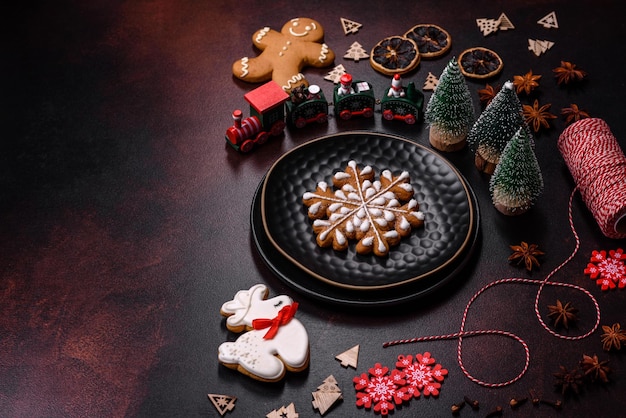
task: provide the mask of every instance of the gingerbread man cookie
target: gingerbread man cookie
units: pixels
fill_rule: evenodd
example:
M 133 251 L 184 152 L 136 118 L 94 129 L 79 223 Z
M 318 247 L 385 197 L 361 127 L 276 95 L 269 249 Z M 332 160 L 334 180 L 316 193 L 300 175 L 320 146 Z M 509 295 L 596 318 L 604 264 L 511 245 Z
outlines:
M 324 30 L 318 22 L 309 18 L 300 17 L 292 19 L 283 26 L 280 33 L 268 27 L 266 27 L 255 32 L 252 37 L 253 44 L 262 51 L 260 55 L 254 58 L 244 57 L 234 63 L 232 67 L 233 75 L 241 80 L 254 83 L 273 80 L 281 86 L 286 92 L 290 92 L 293 86 L 309 85 L 301 71 L 306 65 L 321 68 L 329 66 L 333 63 L 335 57 L 334 53 L 325 43 L 321 43 L 324 36 Z

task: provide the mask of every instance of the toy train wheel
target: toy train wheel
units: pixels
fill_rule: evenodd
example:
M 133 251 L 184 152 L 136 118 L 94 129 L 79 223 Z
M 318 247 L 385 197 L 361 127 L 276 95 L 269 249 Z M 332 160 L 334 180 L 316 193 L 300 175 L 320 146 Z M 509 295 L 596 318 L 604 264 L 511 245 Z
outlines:
M 260 132 L 255 139 L 254 142 L 260 145 L 265 143 L 268 139 L 269 137 L 269 133 L 267 132 Z
M 404 120 L 406 124 L 412 125 L 416 123 L 416 119 L 415 116 L 411 115 L 407 115 Z
M 374 110 L 371 108 L 365 108 L 363 111 L 363 116 L 367 118 L 373 117 L 374 114 Z
M 253 149 L 254 145 L 254 141 L 252 140 L 246 140 L 241 144 L 240 148 L 239 148 L 242 153 L 246 153 L 251 151 Z
M 342 110 L 339 115 L 342 120 L 347 120 L 351 119 L 352 115 L 352 112 L 348 110 Z
M 270 132 L 272 136 L 276 136 L 280 134 L 284 129 L 286 125 L 284 121 L 276 121 L 272 126 L 270 130 Z
M 316 122 L 320 124 L 325 123 L 328 121 L 328 117 L 327 114 L 323 113 L 320 113 L 316 118 Z
M 296 128 L 302 128 L 306 126 L 307 122 L 305 118 L 301 117 L 300 117 L 296 119 L 295 124 Z
M 384 111 L 383 112 L 383 118 L 386 120 L 392 120 L 394 119 L 394 115 L 392 111 L 388 109 Z

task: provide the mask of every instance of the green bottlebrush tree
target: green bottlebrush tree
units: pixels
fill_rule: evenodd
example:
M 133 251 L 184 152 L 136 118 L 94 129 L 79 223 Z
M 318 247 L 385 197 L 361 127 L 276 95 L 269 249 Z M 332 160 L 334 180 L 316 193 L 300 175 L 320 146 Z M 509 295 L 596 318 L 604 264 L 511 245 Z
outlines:
M 543 177 L 533 148 L 532 135 L 528 127 L 524 126 L 518 130 L 504 148 L 499 161 L 490 179 L 489 188 L 494 206 L 501 212 L 508 215 L 517 215 L 526 212 L 534 203 L 543 190 Z
M 430 126 L 429 140 L 432 146 L 441 151 L 454 151 L 462 149 L 466 144 L 467 135 L 475 120 L 473 102 L 464 76 L 460 71 L 457 61 L 454 57 L 449 62 L 439 78 L 439 82 L 427 105 L 425 117 Z
M 500 158 L 502 152 L 507 144 L 520 127 L 524 126 L 522 106 L 511 82 L 508 80 L 481 114 L 470 130 L 467 140 L 471 148 L 475 150 L 475 162 L 477 169 L 491 175 Z

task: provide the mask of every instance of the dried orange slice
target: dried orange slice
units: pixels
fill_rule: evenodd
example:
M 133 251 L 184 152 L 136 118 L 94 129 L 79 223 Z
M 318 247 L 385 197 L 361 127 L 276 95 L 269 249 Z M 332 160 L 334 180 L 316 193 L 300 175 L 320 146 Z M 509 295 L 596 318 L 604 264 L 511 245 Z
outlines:
M 478 79 L 485 79 L 496 75 L 502 71 L 504 65 L 502 60 L 498 54 L 491 50 L 483 47 L 476 47 L 467 49 L 460 54 L 458 61 L 461 72 L 468 77 Z
M 447 31 L 435 24 L 418 24 L 405 33 L 405 37 L 413 40 L 417 44 L 420 56 L 426 59 L 435 58 L 445 54 L 450 49 L 452 40 L 450 35 Z
M 372 48 L 370 56 L 370 65 L 377 71 L 386 75 L 403 74 L 408 72 L 416 68 L 420 61 L 420 54 L 416 43 L 412 40 L 403 36 L 391 36 L 381 40 Z

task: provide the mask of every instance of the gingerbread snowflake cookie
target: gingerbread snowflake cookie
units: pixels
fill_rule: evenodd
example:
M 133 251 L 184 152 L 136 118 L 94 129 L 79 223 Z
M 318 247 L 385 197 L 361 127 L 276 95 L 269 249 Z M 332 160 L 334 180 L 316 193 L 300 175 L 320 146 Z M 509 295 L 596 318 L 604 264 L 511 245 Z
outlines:
M 331 247 L 338 251 L 343 251 L 347 249 L 351 240 L 357 240 L 356 249 L 357 254 L 374 254 L 381 257 L 388 255 L 390 248 L 399 244 L 401 239 L 409 235 L 413 228 L 422 227 L 425 217 L 413 195 L 414 191 L 407 171 L 395 176 L 390 170 L 383 170 L 378 181 L 375 177 L 375 170 L 369 165 L 362 168 L 353 160 L 348 163 L 347 168 L 334 174 L 332 181 L 334 188 L 329 186 L 326 182 L 319 182 L 315 191 L 303 193 L 303 202 L 308 208 L 308 216 L 313 222 L 313 230 L 316 235 L 316 243 L 322 247 Z

